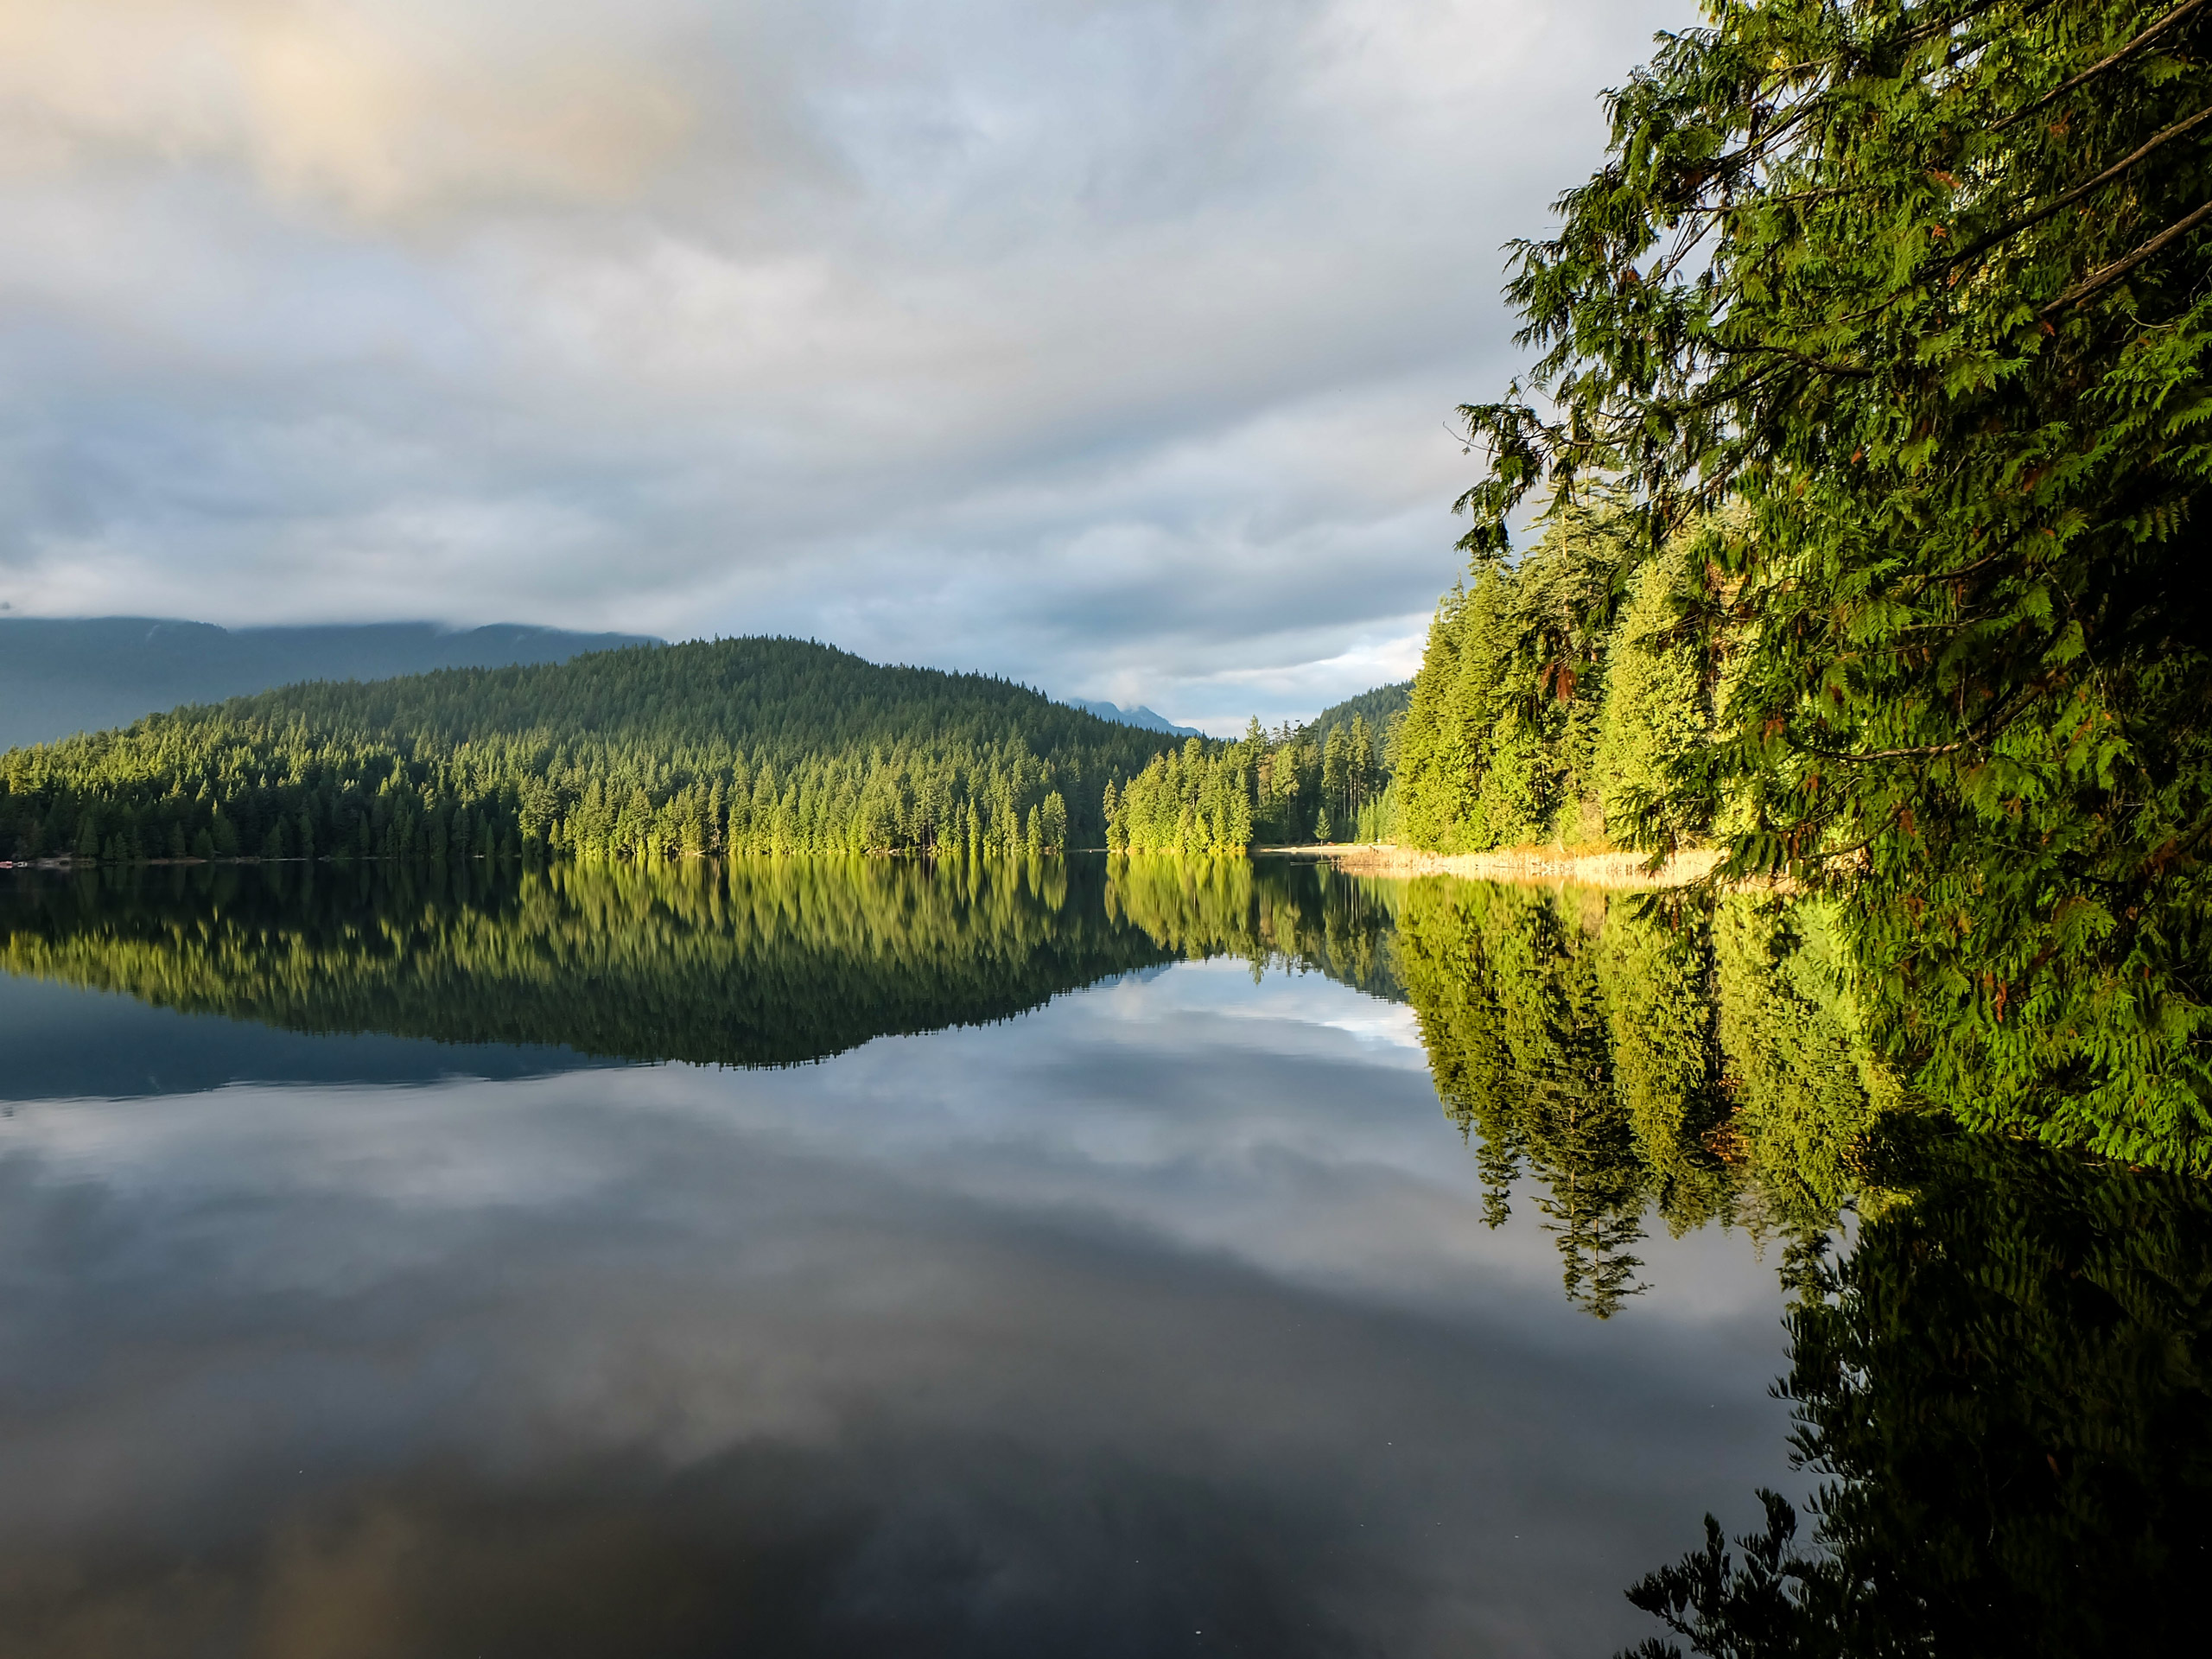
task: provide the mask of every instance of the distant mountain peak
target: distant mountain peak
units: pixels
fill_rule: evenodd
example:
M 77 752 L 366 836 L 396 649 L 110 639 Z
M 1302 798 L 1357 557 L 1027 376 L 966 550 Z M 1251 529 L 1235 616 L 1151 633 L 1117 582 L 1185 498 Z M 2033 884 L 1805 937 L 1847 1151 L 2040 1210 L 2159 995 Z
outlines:
M 1183 737 L 1201 737 L 1205 734 L 1196 728 L 1173 723 L 1143 704 L 1126 709 L 1109 701 L 1086 699 L 1071 696 L 1062 700 L 1070 706 L 1084 710 L 1103 719 L 1137 728 Z

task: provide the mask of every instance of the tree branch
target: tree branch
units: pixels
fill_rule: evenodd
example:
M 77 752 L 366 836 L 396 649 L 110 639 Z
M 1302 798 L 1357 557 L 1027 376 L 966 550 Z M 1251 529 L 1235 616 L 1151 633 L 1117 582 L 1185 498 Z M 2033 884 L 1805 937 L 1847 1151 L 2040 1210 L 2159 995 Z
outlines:
M 1711 349 L 1726 355 L 1757 353 L 1777 355 L 1822 372 L 1853 378 L 1873 378 L 1876 372 L 1862 366 L 1839 363 L 1819 358 L 1786 347 L 1766 344 L 1730 345 L 1708 340 L 1706 344 Z
M 2026 229 L 2062 211 L 2114 181 L 2171 140 L 2183 136 L 2212 118 L 2212 105 L 2158 133 L 2126 157 L 2034 211 L 1994 232 L 1989 232 L 1942 263 L 1946 267 L 1961 265 Z
M 2212 201 L 2207 201 L 2179 221 L 2168 227 L 2126 257 L 2105 266 L 2041 308 L 2037 315 L 2044 318 L 2076 303 L 2104 288 L 2186 233 L 2212 214 Z
M 1991 132 L 1999 131 L 2039 111 L 2056 100 L 2130 57 L 2206 3 L 2206 0 L 2186 0 L 2113 54 L 2067 80 L 2032 103 L 1992 124 Z

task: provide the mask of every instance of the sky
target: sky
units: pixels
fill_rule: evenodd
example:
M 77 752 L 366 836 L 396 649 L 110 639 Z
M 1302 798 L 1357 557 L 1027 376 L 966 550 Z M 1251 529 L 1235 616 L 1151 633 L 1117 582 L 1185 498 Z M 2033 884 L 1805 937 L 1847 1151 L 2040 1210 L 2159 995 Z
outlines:
M 824 639 L 874 659 L 995 671 L 1062 695 L 1139 702 L 1217 733 L 1294 717 L 1414 670 L 1430 609 L 1462 569 L 1451 503 L 1474 474 L 1450 427 L 1456 405 L 1497 395 L 1522 361 L 1500 291 L 1507 240 L 1546 231 L 1551 202 L 1601 157 L 1601 94 L 1647 56 L 1653 31 L 1695 21 L 1683 0 L 0 0 L 0 607 L 19 615 L 164 614 L 232 625 L 408 619 L 629 630 L 677 638 L 776 632 Z

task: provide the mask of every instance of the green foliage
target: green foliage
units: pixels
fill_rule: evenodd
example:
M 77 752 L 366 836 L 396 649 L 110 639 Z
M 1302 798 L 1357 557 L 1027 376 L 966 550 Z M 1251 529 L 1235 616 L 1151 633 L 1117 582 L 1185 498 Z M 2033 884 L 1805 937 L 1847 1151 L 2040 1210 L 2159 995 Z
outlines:
M 1339 839 L 1351 830 L 1365 841 L 1386 838 L 1389 809 L 1386 803 L 1390 763 L 1388 733 L 1357 706 L 1370 699 L 1385 703 L 1390 687 L 1342 704 L 1306 727 L 1282 726 L 1270 734 L 1253 721 L 1239 746 L 1236 761 L 1251 779 L 1253 836 L 1263 844 L 1280 845 Z
M 2073 1656 L 2184 1651 L 2201 1637 L 2200 1569 L 2212 1542 L 2212 1198 L 2196 1182 L 2088 1163 L 2014 1141 L 1931 1132 L 1924 1119 L 1877 1141 L 1873 1173 L 1904 1198 L 1871 1216 L 1848 1257 L 1815 1274 L 1789 1316 L 1792 1366 L 1783 1392 L 1795 1405 L 1800 1461 L 1825 1477 L 1812 1552 L 1796 1548 L 1796 1514 L 1769 1493 L 1765 1529 L 1739 1541 L 1740 1565 L 1710 1516 L 1703 1548 L 1643 1580 L 1630 1594 L 1702 1655 Z M 1635 1650 L 1641 1659 L 1679 1655 L 1674 1643 L 1653 1639 Z
M 1670 796 L 1669 781 L 1706 739 L 1710 714 L 1695 649 L 1673 636 L 1677 598 L 1687 584 L 1680 548 L 1649 563 L 1637 574 L 1605 652 L 1606 678 L 1589 776 L 1606 839 L 1626 846 L 1656 827 L 1679 842 L 1696 838 L 1707 826 L 1707 815 Z
M 1252 840 L 1254 822 L 1251 765 L 1256 743 L 1248 741 L 1211 754 L 1201 739 L 1187 739 L 1181 750 L 1159 756 L 1121 789 L 1118 798 L 1108 803 L 1107 846 L 1116 852 L 1192 854 L 1243 853 Z
M 424 863 L 102 869 L 0 888 L 0 969 L 132 995 L 157 1006 L 311 1032 L 376 1032 L 450 1042 L 548 1044 L 621 1058 L 756 1065 L 810 1062 L 881 1035 L 1002 1020 L 1096 979 L 1172 959 L 1147 934 L 1109 916 L 1097 861 L 1026 858 L 927 862 L 843 857 L 555 864 L 544 871 Z
M 1858 1147 L 1896 1096 L 1859 1040 L 1853 1010 L 1835 983 L 1831 918 L 1819 906 L 1788 908 L 1731 899 L 1712 915 L 1693 906 L 1671 917 L 1637 898 L 1424 878 L 1406 885 L 1394 939 L 1398 973 L 1418 1016 L 1439 1094 L 1448 1114 L 1479 1143 L 1494 1225 L 1509 1213 L 1510 1187 L 1525 1171 L 1541 1181 L 1540 1205 L 1561 1251 L 1569 1299 L 1605 1316 L 1634 1290 L 1644 1215 L 1654 1209 L 1676 1233 L 1714 1219 L 1743 1222 L 1802 1243 L 1821 1233 L 1859 1185 Z
M 1068 805 L 1095 801 L 1099 782 L 1137 771 L 1165 746 L 1157 735 L 1091 716 L 999 679 L 876 665 L 815 644 L 750 639 L 608 652 L 554 665 L 451 671 L 385 682 L 304 684 L 0 756 L 0 848 L 22 859 L 65 850 L 85 861 L 166 854 L 178 836 L 217 855 L 460 858 L 563 856 L 660 860 L 688 854 L 876 851 L 1050 852 L 1103 839 L 1104 823 Z
M 1557 516 L 1542 541 L 1518 566 L 1485 563 L 1440 604 L 1396 745 L 1395 828 L 1408 843 L 1452 853 L 1554 840 L 1572 844 L 1603 840 L 1608 819 L 1648 780 L 1662 739 L 1684 742 L 1703 737 L 1694 669 L 1684 674 L 1681 652 L 1662 632 L 1672 620 L 1664 574 L 1637 580 L 1637 601 L 1615 626 L 1612 602 L 1627 545 L 1612 517 L 1576 511 Z
M 1848 893 L 1848 938 L 1876 1041 L 1927 1092 L 1976 1122 L 2190 1169 L 2212 1170 L 2212 1017 L 2201 968 L 2212 955 L 2205 859 L 2212 836 L 2212 614 L 2196 565 L 2212 430 L 2212 13 L 2163 0 L 1772 0 L 1710 7 L 1711 27 L 1662 37 L 1654 60 L 1610 99 L 1611 157 L 1563 200 L 1557 236 L 1521 247 L 1510 291 L 1540 357 L 1525 395 L 1465 411 L 1489 471 L 1465 498 L 1479 563 L 1503 552 L 1508 513 L 1532 489 L 1563 513 L 1599 480 L 1627 491 L 1642 550 L 1694 532 L 1678 623 L 1719 705 L 1713 740 L 1676 754 L 1640 843 L 1657 848 L 1726 811 L 1727 877 L 1783 872 L 1801 886 Z
M 1391 728 L 1403 715 L 1409 703 L 1413 683 L 1410 680 L 1381 686 L 1344 700 L 1323 710 L 1302 730 L 1325 741 L 1331 731 L 1351 728 L 1356 719 L 1362 721 L 1375 741 L 1376 762 L 1382 762 Z

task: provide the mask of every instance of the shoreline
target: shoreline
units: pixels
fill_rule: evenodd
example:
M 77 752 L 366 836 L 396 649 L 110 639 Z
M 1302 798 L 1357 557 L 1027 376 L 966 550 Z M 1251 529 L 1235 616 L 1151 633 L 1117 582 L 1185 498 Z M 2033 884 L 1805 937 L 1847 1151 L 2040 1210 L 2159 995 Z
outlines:
M 1447 855 L 1382 843 L 1296 849 L 1326 859 L 1346 874 L 1394 878 L 1446 874 L 1487 880 L 1619 888 L 1663 888 L 1686 886 L 1705 878 L 1724 857 L 1718 849 L 1678 851 L 1656 873 L 1646 870 L 1649 855 L 1631 850 L 1577 854 L 1559 848 L 1526 847 Z

